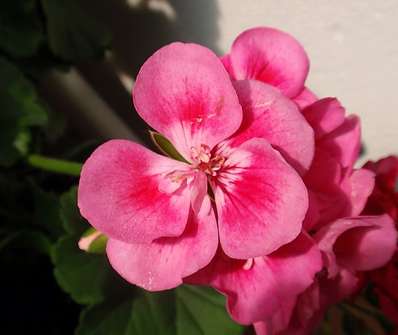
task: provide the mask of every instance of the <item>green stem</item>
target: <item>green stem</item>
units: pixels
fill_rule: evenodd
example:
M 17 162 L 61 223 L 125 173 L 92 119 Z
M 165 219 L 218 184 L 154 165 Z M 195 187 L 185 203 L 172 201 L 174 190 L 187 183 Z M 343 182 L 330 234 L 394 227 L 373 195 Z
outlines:
M 38 168 L 46 171 L 74 176 L 79 176 L 82 168 L 82 164 L 74 162 L 46 157 L 41 155 L 33 154 L 28 156 L 27 160 L 30 165 L 36 168 Z

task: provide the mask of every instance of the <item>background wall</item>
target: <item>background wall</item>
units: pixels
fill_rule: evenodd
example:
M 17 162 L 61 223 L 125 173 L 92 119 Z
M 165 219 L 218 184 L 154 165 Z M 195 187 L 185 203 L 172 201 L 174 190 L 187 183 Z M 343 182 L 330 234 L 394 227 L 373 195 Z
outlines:
M 282 29 L 290 33 L 300 40 L 310 56 L 311 67 L 308 84 L 320 96 L 337 96 L 349 112 L 360 115 L 367 158 L 375 159 L 389 153 L 398 153 L 398 0 L 375 1 L 371 0 L 336 0 L 332 1 L 320 0 L 280 0 L 276 1 L 258 0 L 245 1 L 233 0 L 219 0 L 219 35 L 218 44 L 221 50 L 227 50 L 234 37 L 243 29 L 258 25 L 268 25 Z

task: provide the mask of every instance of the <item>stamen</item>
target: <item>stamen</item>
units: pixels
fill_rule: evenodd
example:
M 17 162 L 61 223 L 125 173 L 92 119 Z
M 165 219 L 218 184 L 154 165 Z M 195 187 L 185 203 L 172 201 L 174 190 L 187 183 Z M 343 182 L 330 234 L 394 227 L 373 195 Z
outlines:
M 201 144 L 199 148 L 193 147 L 191 149 L 191 156 L 193 160 L 194 160 L 196 164 L 195 168 L 200 170 L 211 176 L 216 176 L 218 171 L 222 168 L 225 161 L 225 157 L 218 155 L 212 157 L 212 154 L 209 147 L 207 145 Z
M 254 259 L 252 258 L 251 258 L 247 259 L 247 260 L 243 266 L 243 269 L 246 270 L 250 270 L 252 267 L 254 263 Z

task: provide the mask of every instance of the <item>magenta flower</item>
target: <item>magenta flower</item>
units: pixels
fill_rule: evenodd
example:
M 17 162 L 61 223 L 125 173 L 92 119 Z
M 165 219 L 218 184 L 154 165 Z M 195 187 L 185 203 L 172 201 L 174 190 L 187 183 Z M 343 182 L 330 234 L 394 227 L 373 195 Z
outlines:
M 125 279 L 148 290 L 161 290 L 177 286 L 187 277 L 209 264 L 220 245 L 223 254 L 235 259 L 248 259 L 267 256 L 298 237 L 308 205 L 307 190 L 295 168 L 302 174 L 308 169 L 312 161 L 314 149 L 313 131 L 299 111 L 297 106 L 275 88 L 257 81 L 237 81 L 233 87 L 229 76 L 217 56 L 207 49 L 195 44 L 174 43 L 161 49 L 148 59 L 140 70 L 133 93 L 134 104 L 141 117 L 153 128 L 169 139 L 186 161 L 179 161 L 154 153 L 137 144 L 123 140 L 112 140 L 100 146 L 84 164 L 79 185 L 78 203 L 82 215 L 97 229 L 109 237 L 107 254 L 111 264 Z M 289 87 L 289 81 L 295 82 L 288 92 L 300 92 L 295 80 L 290 75 L 284 79 L 284 87 Z M 214 194 L 214 203 L 209 196 L 209 186 Z M 295 67 L 296 59 L 289 57 Z M 286 58 L 282 48 L 280 56 Z

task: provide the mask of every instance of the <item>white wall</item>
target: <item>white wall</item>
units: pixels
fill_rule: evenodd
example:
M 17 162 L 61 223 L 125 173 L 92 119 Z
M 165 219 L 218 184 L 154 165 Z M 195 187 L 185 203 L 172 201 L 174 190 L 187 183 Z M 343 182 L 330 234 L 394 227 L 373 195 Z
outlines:
M 398 0 L 336 0 L 332 1 L 320 0 L 218 0 L 219 24 L 219 35 L 217 43 L 222 51 L 226 51 L 237 34 L 247 28 L 260 25 L 272 26 L 289 32 L 302 42 L 311 59 L 311 68 L 308 82 L 310 87 L 321 96 L 337 96 L 349 112 L 357 114 L 361 116 L 363 137 L 366 147 L 366 158 L 373 159 L 392 153 L 398 153 Z

